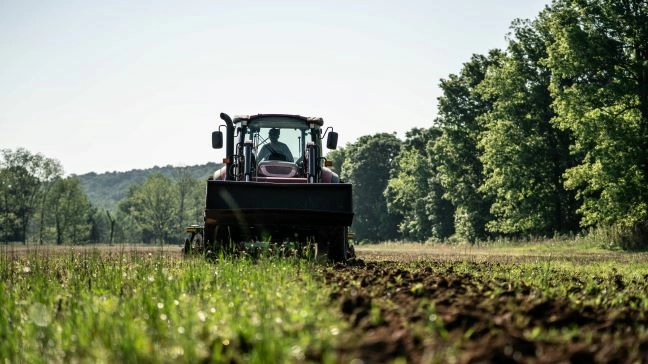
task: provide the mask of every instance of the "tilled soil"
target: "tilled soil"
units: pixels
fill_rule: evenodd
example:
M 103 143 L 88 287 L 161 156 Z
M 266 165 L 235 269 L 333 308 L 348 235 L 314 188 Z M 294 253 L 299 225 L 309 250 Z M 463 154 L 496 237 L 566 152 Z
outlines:
M 616 307 L 578 302 L 564 297 L 547 294 L 537 287 L 501 279 L 489 279 L 488 271 L 507 269 L 505 265 L 495 262 L 470 262 L 468 270 L 455 271 L 453 262 L 446 260 L 429 261 L 405 264 L 401 262 L 368 262 L 358 259 L 348 264 L 325 268 L 324 280 L 334 289 L 331 299 L 349 322 L 350 330 L 344 333 L 338 350 L 339 360 L 345 363 L 357 358 L 367 363 L 386 362 L 401 358 L 413 363 L 442 362 L 474 363 L 489 362 L 585 363 L 590 362 L 648 362 L 648 315 L 641 308 L 638 297 L 628 297 L 628 304 Z M 602 286 L 622 290 L 626 284 L 618 277 L 611 277 L 609 282 L 602 282 Z M 576 278 L 564 284 L 568 293 L 582 288 L 582 283 Z

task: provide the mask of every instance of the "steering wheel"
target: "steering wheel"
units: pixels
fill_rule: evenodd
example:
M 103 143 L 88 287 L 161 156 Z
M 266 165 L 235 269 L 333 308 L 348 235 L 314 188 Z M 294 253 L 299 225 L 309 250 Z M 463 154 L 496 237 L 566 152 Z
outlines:
M 282 161 L 286 161 L 286 156 L 283 154 L 272 151 L 270 155 L 265 159 L 268 160 L 273 160 Z

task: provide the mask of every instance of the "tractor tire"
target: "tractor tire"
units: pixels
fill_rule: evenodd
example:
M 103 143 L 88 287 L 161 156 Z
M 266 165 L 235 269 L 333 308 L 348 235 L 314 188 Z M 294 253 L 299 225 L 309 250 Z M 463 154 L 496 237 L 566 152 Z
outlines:
M 230 226 L 226 225 L 216 225 L 213 229 L 213 238 L 211 246 L 211 252 L 217 255 L 222 253 L 227 254 L 232 254 L 235 250 L 233 244 L 231 230 Z
M 335 226 L 321 231 L 319 235 L 318 244 L 318 252 L 326 252 L 328 260 L 334 263 L 341 262 L 345 262 L 348 258 L 347 228 L 343 226 Z
M 185 239 L 185 245 L 183 250 L 185 255 L 194 254 L 200 254 L 204 253 L 205 249 L 204 238 L 201 233 L 195 233 L 189 238 Z
M 184 246 L 182 250 L 183 254 L 187 255 L 191 253 L 192 251 L 190 242 L 190 238 L 186 238 L 185 241 Z
M 215 245 L 215 238 L 217 226 L 213 225 L 206 225 L 204 231 L 204 237 L 205 253 L 207 253 L 211 251 L 214 251 Z

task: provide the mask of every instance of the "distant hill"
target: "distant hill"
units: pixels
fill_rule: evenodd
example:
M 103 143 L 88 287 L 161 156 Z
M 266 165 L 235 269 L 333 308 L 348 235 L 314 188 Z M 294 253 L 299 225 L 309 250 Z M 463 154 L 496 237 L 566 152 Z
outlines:
M 183 167 L 176 167 L 169 165 L 162 167 L 157 166 L 147 169 L 136 169 L 125 172 L 109 172 L 98 174 L 93 172 L 76 176 L 80 181 L 92 204 L 99 208 L 113 210 L 117 205 L 119 201 L 125 197 L 129 189 L 132 185 L 141 183 L 150 175 L 154 173 L 160 173 L 171 178 L 175 170 L 182 169 L 188 169 L 195 179 L 206 179 L 222 166 L 222 164 L 212 163 L 206 163 L 208 164 Z

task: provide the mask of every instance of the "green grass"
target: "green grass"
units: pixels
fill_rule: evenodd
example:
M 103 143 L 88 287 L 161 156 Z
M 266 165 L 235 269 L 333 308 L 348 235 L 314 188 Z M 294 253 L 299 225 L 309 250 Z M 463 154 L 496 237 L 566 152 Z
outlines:
M 193 362 L 205 360 L 215 361 L 276 362 L 312 360 L 333 361 L 332 347 L 337 334 L 344 328 L 340 318 L 329 305 L 328 292 L 312 275 L 312 263 L 301 260 L 272 258 L 208 261 L 200 258 L 190 259 L 174 258 L 158 254 L 139 255 L 114 253 L 105 254 L 70 251 L 49 256 L 43 252 L 33 252 L 20 258 L 12 258 L 0 251 L 0 324 L 0 357 L 7 362 L 47 363 L 52 362 Z
M 620 262 L 616 260 L 607 260 L 588 262 L 539 260 L 520 263 L 512 263 L 500 262 L 488 265 L 487 269 L 476 272 L 471 262 L 457 262 L 452 265 L 455 271 L 475 276 L 479 281 L 488 282 L 507 282 L 501 287 L 497 287 L 491 292 L 495 297 L 500 293 L 498 289 L 503 290 L 510 289 L 517 290 L 523 287 L 529 287 L 540 293 L 545 297 L 556 298 L 566 298 L 577 307 L 593 305 L 609 309 L 630 307 L 643 311 L 642 315 L 648 311 L 648 296 L 646 292 L 646 277 L 648 277 L 648 262 Z

